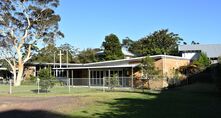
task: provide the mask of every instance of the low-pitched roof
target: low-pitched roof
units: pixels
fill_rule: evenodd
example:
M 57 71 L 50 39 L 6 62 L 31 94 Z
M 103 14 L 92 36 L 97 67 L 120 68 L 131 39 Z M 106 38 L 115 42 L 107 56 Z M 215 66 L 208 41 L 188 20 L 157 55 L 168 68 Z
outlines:
M 99 62 L 87 63 L 77 66 L 71 66 L 69 65 L 68 69 L 82 69 L 99 68 L 109 68 L 126 67 L 134 67 L 139 65 L 139 63 L 135 63 L 141 60 L 147 56 L 142 56 L 144 57 L 140 57 L 125 59 L 114 60 Z M 176 56 L 164 55 L 156 55 L 152 56 L 149 56 L 154 59 L 167 58 L 181 60 L 189 60 L 189 59 L 181 57 Z M 67 67 L 63 67 L 61 68 L 53 68 L 56 69 L 64 69 Z
M 180 52 L 195 51 L 200 51 L 206 53 L 209 58 L 215 58 L 221 56 L 221 44 L 201 44 L 197 45 L 180 45 L 178 48 L 178 49 Z

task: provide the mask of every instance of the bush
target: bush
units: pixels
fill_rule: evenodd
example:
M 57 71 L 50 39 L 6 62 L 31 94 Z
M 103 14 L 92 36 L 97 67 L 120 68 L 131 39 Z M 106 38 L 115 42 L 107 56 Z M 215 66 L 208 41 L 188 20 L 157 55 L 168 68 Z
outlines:
M 112 90 L 113 91 L 115 87 L 117 87 L 119 84 L 118 75 L 116 74 L 114 74 L 113 77 L 110 77 L 107 82 L 108 85 L 111 91 Z
M 55 78 L 55 77 L 51 75 L 50 70 L 50 68 L 46 68 L 48 69 L 41 69 L 39 72 L 38 76 L 40 80 L 39 85 L 41 89 L 41 90 L 48 91 L 48 89 L 53 87 L 55 84 L 55 80 L 54 82 Z
M 36 83 L 37 78 L 35 76 L 31 75 L 30 75 L 29 79 L 25 80 L 24 79 L 21 83 L 21 85 L 35 85 Z
M 201 70 L 201 71 L 205 69 L 210 66 L 210 61 L 206 54 L 207 53 L 202 53 L 204 52 L 200 53 L 200 55 L 198 59 L 199 60 L 194 61 L 193 64 L 197 65 Z

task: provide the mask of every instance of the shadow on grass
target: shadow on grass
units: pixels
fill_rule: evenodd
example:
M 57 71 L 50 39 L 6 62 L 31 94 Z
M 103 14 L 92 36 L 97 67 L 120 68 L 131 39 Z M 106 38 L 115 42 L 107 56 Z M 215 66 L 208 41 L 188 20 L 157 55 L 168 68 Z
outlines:
M 0 118 L 85 118 L 83 117 L 74 117 L 66 115 L 65 115 L 58 113 L 51 112 L 42 110 L 33 110 L 29 111 L 23 110 L 9 110 L 11 111 L 0 112 Z
M 50 90 L 44 90 L 40 89 L 39 92 L 40 93 L 50 93 Z M 30 90 L 34 93 L 38 93 L 38 90 L 36 88 L 35 90 Z
M 205 90 L 203 90 L 199 87 L 194 88 L 195 85 L 191 85 L 189 89 L 181 88 L 174 89 L 162 91 L 162 92 L 157 94 L 153 93 L 145 93 L 146 96 L 147 94 L 147 99 L 143 98 L 144 99 L 138 98 L 119 98 L 114 100 L 116 101 L 112 102 L 103 102 L 100 104 L 106 104 L 111 107 L 109 107 L 108 112 L 102 113 L 96 113 L 92 116 L 96 116 L 102 118 L 157 118 L 209 118 L 207 117 L 216 118 L 220 118 L 221 116 L 221 101 L 220 96 L 217 96 L 217 93 L 212 91 L 208 92 L 209 91 L 202 92 Z M 157 97 L 152 99 L 148 99 L 149 95 Z

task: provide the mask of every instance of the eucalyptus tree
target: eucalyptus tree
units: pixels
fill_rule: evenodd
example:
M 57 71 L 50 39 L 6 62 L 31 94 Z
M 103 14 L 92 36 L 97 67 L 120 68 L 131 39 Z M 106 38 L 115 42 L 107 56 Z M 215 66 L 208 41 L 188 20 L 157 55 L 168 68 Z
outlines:
M 15 86 L 19 86 L 22 80 L 24 68 L 24 64 L 29 60 L 30 60 L 34 52 L 36 47 L 43 44 L 53 43 L 56 38 L 60 38 L 64 36 L 62 32 L 59 31 L 58 23 L 61 19 L 59 15 L 55 13 L 54 9 L 59 6 L 59 0 L 1 0 L 0 3 L 0 56 L 10 65 L 14 78 L 13 78 Z

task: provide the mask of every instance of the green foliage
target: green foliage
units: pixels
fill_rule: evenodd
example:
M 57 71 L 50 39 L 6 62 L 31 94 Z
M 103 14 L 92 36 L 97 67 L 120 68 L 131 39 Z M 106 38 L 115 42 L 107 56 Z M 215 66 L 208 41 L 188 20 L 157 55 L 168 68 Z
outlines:
M 41 69 L 39 72 L 38 76 L 40 80 L 39 85 L 41 88 L 41 90 L 45 90 L 48 91 L 48 89 L 53 87 L 55 84 L 55 77 L 51 75 L 50 70 L 50 68 L 45 68 L 47 69 Z
M 59 51 L 58 48 L 53 44 L 49 44 L 49 45 L 45 47 L 40 50 L 39 50 L 38 54 L 34 55 L 32 59 L 30 60 L 33 62 L 40 62 L 44 63 L 42 62 L 53 63 L 54 61 L 54 54 L 56 51 L 56 55 Z M 59 62 L 59 58 L 56 58 L 56 62 Z M 58 57 L 57 55 L 56 57 Z
M 65 37 L 63 33 L 59 31 L 58 23 L 61 19 L 59 15 L 57 14 L 56 13 L 54 9 L 59 6 L 59 0 L 42 0 L 44 1 L 38 0 L 20 0 L 16 1 L 8 0 L 1 0 L 0 3 L 0 32 L 0 45 L 1 43 L 0 48 L 4 49 L 4 55 L 9 55 L 10 58 L 14 56 L 16 61 L 18 57 L 13 55 L 18 55 L 15 47 L 20 50 L 23 55 L 24 56 L 22 58 L 27 56 L 26 60 L 30 57 L 28 57 L 29 45 L 31 48 L 31 55 L 35 53 L 34 52 L 39 44 L 43 43 L 48 44 L 53 44 L 56 38 L 60 38 Z
M 119 84 L 118 75 L 116 74 L 114 74 L 113 77 L 108 78 L 108 79 L 107 83 L 111 91 L 112 90 L 113 91 L 115 87 L 117 87 Z
M 128 37 L 126 37 L 126 38 L 122 40 L 122 46 L 127 47 L 125 48 L 130 48 L 133 44 L 135 42 Z
M 102 45 L 104 48 L 105 61 L 106 60 L 111 60 L 122 59 L 124 56 L 121 49 L 121 45 L 119 40 L 117 36 L 113 34 L 111 34 L 107 36 L 106 35 L 105 40 Z
M 160 73 L 158 72 L 160 71 L 156 70 L 154 62 L 154 59 L 150 58 L 152 57 L 147 56 L 146 58 L 142 59 L 140 66 L 140 68 L 143 74 L 143 78 L 142 76 L 143 79 L 149 79 L 147 80 L 151 79 L 154 79 L 155 75 L 157 75 Z
M 64 43 L 66 44 L 62 44 L 60 47 L 56 47 L 54 44 L 50 44 L 40 50 L 39 50 L 38 54 L 34 55 L 32 59 L 31 58 L 32 63 L 33 61 L 36 62 L 42 62 L 53 63 L 54 61 L 54 54 L 55 56 L 55 62 L 58 63 L 60 62 L 60 59 L 58 55 L 60 53 L 60 49 L 62 54 L 62 62 L 65 63 L 67 62 L 67 52 L 68 54 L 68 62 L 77 63 L 79 62 L 76 57 L 78 50 L 79 49 L 74 48 L 74 47 L 67 43 Z M 68 53 L 67 51 L 68 49 Z
M 146 55 L 150 55 L 165 54 L 165 53 L 169 55 L 178 55 L 178 45 L 182 39 L 177 35 L 179 34 L 174 34 L 173 32 L 169 32 L 169 30 L 167 29 L 161 29 L 163 30 L 156 31 L 153 33 L 133 43 L 129 49 L 132 52 L 138 55 L 142 56 Z
M 197 60 L 192 63 L 196 65 L 202 70 L 203 70 L 207 68 L 210 64 L 210 60 L 209 59 L 205 53 L 200 53 L 200 55 L 198 59 L 199 60 Z
M 96 51 L 92 49 L 88 48 L 88 49 L 81 51 L 78 55 L 78 59 L 80 62 L 81 63 L 85 63 L 96 62 L 97 60 L 96 55 Z

